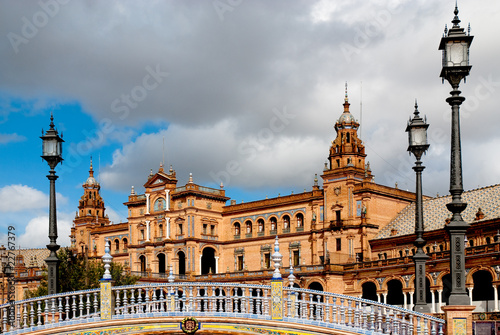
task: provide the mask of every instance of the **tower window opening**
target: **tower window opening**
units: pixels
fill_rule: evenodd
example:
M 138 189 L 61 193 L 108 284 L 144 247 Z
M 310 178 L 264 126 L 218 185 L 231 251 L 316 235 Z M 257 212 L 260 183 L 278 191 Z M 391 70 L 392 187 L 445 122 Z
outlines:
M 337 159 L 336 162 L 337 163 L 337 167 L 340 167 L 340 159 Z
M 335 211 L 336 219 L 336 225 L 339 226 L 340 226 L 342 222 L 341 219 L 341 210 L 337 210 Z
M 265 253 L 264 256 L 264 267 L 266 268 L 270 268 L 270 253 Z
M 300 265 L 300 257 L 299 250 L 294 250 L 293 253 L 293 266 L 296 267 Z
M 346 143 L 350 143 L 350 133 L 347 133 L 346 136 Z
M 237 269 L 238 271 L 242 271 L 243 269 L 243 255 L 238 255 L 237 258 Z

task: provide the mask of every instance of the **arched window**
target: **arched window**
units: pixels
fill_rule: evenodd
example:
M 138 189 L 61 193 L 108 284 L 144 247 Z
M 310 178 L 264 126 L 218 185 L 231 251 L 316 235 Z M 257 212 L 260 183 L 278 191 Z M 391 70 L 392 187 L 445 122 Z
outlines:
M 247 234 L 252 234 L 252 222 L 248 220 L 245 222 L 246 230 L 246 234 L 249 235 Z
M 118 252 L 119 252 L 119 239 L 115 239 L 114 241 L 115 247 L 115 251 Z
M 289 230 L 290 226 L 290 216 L 288 215 L 284 215 L 283 218 L 283 230 Z
M 123 245 L 124 251 L 127 251 L 128 240 L 127 238 L 123 238 Z
M 240 224 L 239 222 L 235 222 L 233 226 L 234 226 L 234 234 L 235 236 L 239 236 L 240 234 Z
M 297 224 L 297 228 L 302 228 L 303 226 L 304 218 L 302 213 L 298 213 L 296 216 Z
M 277 227 L 277 219 L 274 217 L 273 216 L 270 220 L 270 224 L 271 232 L 276 233 Z
M 144 255 L 140 255 L 142 256 L 139 256 L 140 266 L 140 272 L 144 273 L 145 271 L 146 273 L 146 257 Z
M 262 219 L 260 219 L 257 221 L 258 225 L 258 232 L 260 233 L 264 233 L 264 220 Z
M 166 209 L 166 202 L 164 198 L 159 198 L 155 201 L 154 206 L 154 211 L 161 211 Z
M 163 236 L 163 225 L 161 224 L 160 223 L 158 227 L 159 231 L 159 234 L 158 234 L 161 239 Z

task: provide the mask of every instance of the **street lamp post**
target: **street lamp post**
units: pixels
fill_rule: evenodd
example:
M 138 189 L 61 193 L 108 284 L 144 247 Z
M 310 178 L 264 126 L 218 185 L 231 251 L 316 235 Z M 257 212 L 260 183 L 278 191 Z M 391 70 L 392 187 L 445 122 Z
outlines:
M 417 102 L 415 100 L 415 106 L 414 117 L 408 123 L 406 130 L 408 132 L 409 142 L 408 151 L 414 154 L 416 159 L 415 165 L 413 169 L 416 173 L 416 195 L 415 218 L 415 231 L 416 237 L 414 244 L 417 249 L 413 257 L 415 265 L 415 300 L 414 310 L 421 313 L 430 313 L 430 309 L 426 302 L 426 262 L 428 256 L 423 249 L 426 243 L 423 237 L 424 230 L 423 219 L 422 190 L 422 172 L 425 168 L 420 160 L 422 156 L 429 147 L 427 140 L 427 128 L 430 126 L 421 118 L 419 114 Z
M 43 129 L 41 138 L 43 142 L 43 154 L 41 157 L 46 160 L 50 168 L 49 174 L 47 177 L 50 182 L 49 228 L 49 233 L 48 235 L 50 242 L 46 247 L 51 251 L 46 261 L 48 269 L 48 294 L 56 294 L 58 285 L 58 267 L 59 261 L 56 252 L 60 247 L 56 242 L 58 236 L 57 231 L 56 202 L 55 181 L 59 177 L 55 175 L 55 168 L 59 162 L 63 161 L 62 154 L 62 145 L 63 139 L 59 136 L 58 131 L 54 128 L 53 115 L 51 115 L 50 129 L 43 133 Z
M 453 200 L 446 206 L 452 214 L 452 218 L 446 229 L 450 239 L 450 265 L 452 285 L 448 305 L 470 305 L 465 286 L 465 258 L 464 239 L 466 231 L 469 225 L 463 221 L 461 213 L 468 206 L 462 199 L 463 190 L 461 152 L 460 125 L 459 108 L 465 98 L 460 96 L 459 85 L 461 80 L 466 78 L 470 71 L 469 58 L 469 48 L 473 38 L 470 34 L 470 27 L 468 34 L 459 26 L 458 9 L 455 5 L 454 16 L 452 21 L 453 25 L 448 31 L 445 26 L 445 32 L 440 42 L 439 48 L 443 53 L 441 77 L 443 81 L 446 79 L 452 87 L 451 96 L 446 100 L 452 108 L 451 129 L 450 187 L 450 193 Z

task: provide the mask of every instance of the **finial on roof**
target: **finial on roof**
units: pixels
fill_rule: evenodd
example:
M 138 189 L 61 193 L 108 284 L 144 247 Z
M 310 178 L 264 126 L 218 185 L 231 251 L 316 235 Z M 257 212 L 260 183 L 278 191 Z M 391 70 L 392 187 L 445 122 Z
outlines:
M 317 174 L 315 174 L 314 182 L 314 186 L 318 186 L 318 181 Z
M 131 186 L 131 191 L 130 195 L 135 195 L 136 194 L 135 191 L 134 186 Z
M 170 174 L 173 173 L 173 168 L 171 164 L 170 167 L 169 172 Z
M 220 187 L 222 190 L 224 187 L 223 183 L 221 180 Z
M 164 171 L 163 166 L 163 162 L 160 162 L 160 165 L 159 172 L 163 172 Z
M 193 178 L 192 173 L 190 173 L 189 178 L 189 183 L 193 183 Z
M 345 102 L 348 102 L 348 94 L 347 89 L 348 85 L 346 80 L 345 85 Z
M 459 27 L 459 23 L 461 22 L 458 16 L 458 12 L 459 13 L 457 1 L 456 2 L 456 3 L 454 11 L 455 16 L 454 17 L 452 21 L 451 21 L 454 25 L 453 24 L 453 28 L 457 28 Z
M 90 156 L 90 163 L 89 176 L 92 177 L 93 177 L 93 163 L 92 156 Z
M 54 129 L 54 125 L 53 120 L 54 120 L 53 116 L 53 112 L 51 112 L 51 114 L 50 121 L 51 119 L 50 125 L 50 129 Z

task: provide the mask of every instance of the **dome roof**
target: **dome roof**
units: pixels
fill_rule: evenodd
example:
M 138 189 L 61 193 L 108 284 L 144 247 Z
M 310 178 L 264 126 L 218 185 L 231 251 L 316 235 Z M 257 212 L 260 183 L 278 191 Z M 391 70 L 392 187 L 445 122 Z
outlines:
M 86 184 L 89 185 L 98 185 L 98 183 L 94 177 L 93 176 L 89 176 L 87 180 L 86 179 Z
M 352 123 L 356 122 L 355 118 L 353 116 L 350 112 L 344 112 L 340 117 L 338 121 L 338 123 Z

